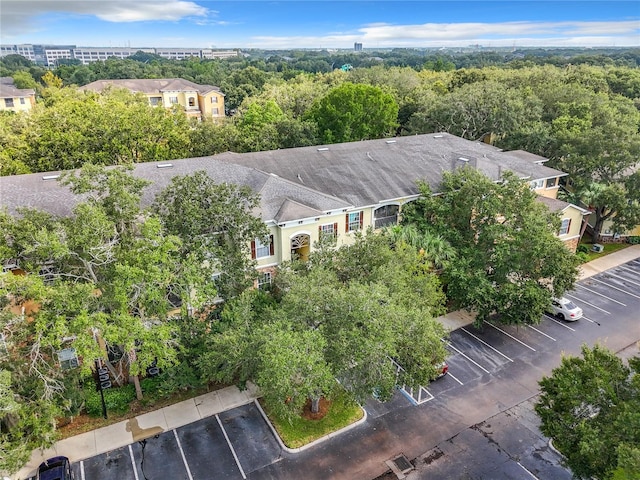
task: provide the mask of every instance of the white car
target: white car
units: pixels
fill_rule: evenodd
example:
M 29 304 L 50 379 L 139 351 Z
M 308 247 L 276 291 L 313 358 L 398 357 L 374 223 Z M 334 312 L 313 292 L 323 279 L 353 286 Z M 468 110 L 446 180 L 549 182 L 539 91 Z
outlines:
M 583 312 L 581 308 L 577 306 L 570 300 L 564 297 L 561 298 L 553 298 L 552 300 L 550 313 L 559 318 L 563 320 L 570 321 L 575 321 L 583 317 Z

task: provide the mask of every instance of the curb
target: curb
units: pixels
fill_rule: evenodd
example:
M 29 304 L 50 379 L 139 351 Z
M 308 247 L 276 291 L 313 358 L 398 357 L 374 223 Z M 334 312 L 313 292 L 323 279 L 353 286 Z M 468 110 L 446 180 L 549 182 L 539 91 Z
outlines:
M 363 417 L 359 420 L 338 430 L 334 431 L 309 443 L 297 448 L 290 448 L 285 445 L 258 401 L 256 398 L 254 402 L 266 422 L 277 440 L 281 448 L 287 452 L 292 454 L 301 452 L 319 444 L 354 428 L 364 423 L 367 419 L 367 412 L 361 405 L 360 407 L 363 412 Z

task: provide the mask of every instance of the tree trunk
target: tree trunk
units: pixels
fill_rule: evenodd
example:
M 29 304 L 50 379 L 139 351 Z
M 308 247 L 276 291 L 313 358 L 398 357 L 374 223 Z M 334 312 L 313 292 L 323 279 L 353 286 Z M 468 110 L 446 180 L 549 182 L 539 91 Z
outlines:
M 600 236 L 604 225 L 604 217 L 596 210 L 595 215 L 596 213 L 596 221 L 593 230 L 593 242 L 596 243 L 600 240 Z
M 136 396 L 139 401 L 143 399 L 143 395 L 140 384 L 139 377 L 138 375 L 133 375 L 132 377 L 136 392 Z
M 312 398 L 311 399 L 311 413 L 318 413 L 319 411 L 319 405 L 320 397 L 314 397 Z

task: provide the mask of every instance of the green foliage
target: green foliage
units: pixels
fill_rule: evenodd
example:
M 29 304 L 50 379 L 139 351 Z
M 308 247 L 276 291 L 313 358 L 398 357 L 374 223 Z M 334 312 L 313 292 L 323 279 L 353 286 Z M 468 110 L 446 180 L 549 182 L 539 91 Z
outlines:
M 377 87 L 360 84 L 344 83 L 328 92 L 324 97 L 314 103 L 305 117 L 317 123 L 321 138 L 324 143 L 336 143 L 385 137 L 393 133 L 397 125 L 398 106 L 392 95 Z
M 595 478 L 603 480 L 613 478 L 637 478 L 640 474 L 639 450 L 640 440 L 640 358 L 631 359 L 628 367 L 612 352 L 601 346 L 592 347 L 582 346 L 582 357 L 564 357 L 560 366 L 554 369 L 550 377 L 545 377 L 540 381 L 541 393 L 535 409 L 541 420 L 541 429 L 544 434 L 552 438 L 556 447 L 565 456 L 567 464 L 578 478 Z
M 496 183 L 473 169 L 465 168 L 444 175 L 441 188 L 442 194 L 436 197 L 423 185 L 423 197 L 404 211 L 404 219 L 407 224 L 415 224 L 418 229 L 432 231 L 443 237 L 456 251 L 456 255 L 444 269 L 448 297 L 456 307 L 475 311 L 479 325 L 495 313 L 500 321 L 506 323 L 538 323 L 553 294 L 558 295 L 571 288 L 577 277 L 577 259 L 556 236 L 559 219 L 542 204 L 535 201 L 535 195 L 530 190 L 528 184 L 509 172 L 505 173 L 501 183 Z
M 130 403 L 136 398 L 134 384 L 128 384 L 121 387 L 104 389 L 103 391 L 107 413 L 118 415 L 128 412 Z M 85 406 L 87 414 L 91 416 L 98 417 L 102 416 L 102 403 L 100 391 L 96 391 L 95 382 L 91 379 L 85 383 L 83 390 L 85 398 Z
M 293 417 L 282 415 L 265 405 L 265 409 L 268 416 L 285 445 L 290 448 L 297 448 L 354 423 L 363 416 L 363 410 L 344 389 L 336 385 L 331 394 L 331 402 L 328 412 L 321 420 L 310 420 L 300 417 Z

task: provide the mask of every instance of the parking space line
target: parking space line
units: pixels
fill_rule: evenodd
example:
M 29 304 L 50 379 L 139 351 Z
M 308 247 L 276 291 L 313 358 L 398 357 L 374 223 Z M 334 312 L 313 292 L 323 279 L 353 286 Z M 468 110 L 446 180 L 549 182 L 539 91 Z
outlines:
M 513 360 L 492 346 L 478 337 L 474 335 L 462 327 L 461 330 L 463 331 L 474 338 L 493 350 L 508 360 L 508 361 L 513 362 Z
M 576 330 L 560 322 L 551 316 L 545 313 L 545 317 L 546 317 L 557 324 L 561 326 L 574 332 L 576 331 Z
M 452 349 L 482 370 L 487 373 L 490 373 L 490 371 L 480 365 L 461 351 L 456 348 L 449 342 L 447 342 L 447 345 Z
M 624 282 L 626 282 L 631 283 L 635 285 L 640 286 L 640 283 L 627 279 L 626 278 L 619 275 L 614 275 L 613 273 L 607 272 L 607 275 L 612 276 L 621 280 Z M 639 272 L 633 272 L 637 274 Z
M 579 287 L 609 300 L 622 306 L 626 307 L 627 305 L 603 294 L 579 284 L 575 285 Z M 604 284 L 608 286 L 610 285 L 606 284 Z
M 222 431 L 225 438 L 234 458 L 239 469 L 243 479 L 247 478 L 238 458 L 236 453 L 233 447 L 221 421 L 218 414 L 215 415 L 215 416 L 218 423 Z
M 519 343 L 526 347 L 527 348 L 535 352 L 536 350 L 532 347 L 521 341 L 515 337 L 511 335 L 505 331 L 490 323 L 485 321 L 484 323 L 488 324 L 489 325 L 495 329 Z
M 600 323 L 596 321 L 592 320 L 589 318 L 583 315 L 582 319 L 583 319 L 595 324 L 600 325 Z
M 128 447 L 131 461 L 131 462 L 134 474 L 135 480 L 139 480 L 138 474 L 133 452 L 131 444 L 130 443 Z
M 80 461 L 80 465 L 79 463 L 80 468 L 80 472 L 81 480 L 85 480 L 84 463 L 83 461 Z
M 536 328 L 530 325 L 527 325 L 528 327 L 542 335 L 552 340 L 552 341 L 556 341 L 556 339 Z
M 540 480 L 535 475 L 520 463 L 521 462 L 516 461 L 517 464 L 531 476 L 531 478 L 535 479 L 536 480 Z
M 629 268 L 624 265 L 621 265 L 617 267 L 635 274 L 639 274 L 638 273 L 636 270 Z
M 448 375 L 461 385 L 464 385 L 463 382 L 462 382 L 452 374 L 449 372 L 448 371 Z
M 581 298 L 574 295 L 568 294 L 564 294 L 568 297 L 579 301 L 580 302 L 590 306 L 607 314 L 610 315 L 611 313 Z
M 188 475 L 189 480 L 193 480 L 193 478 L 189 467 L 182 447 L 176 429 L 173 430 L 176 441 L 179 448 L 182 459 L 186 470 Z
M 640 299 L 640 296 L 637 295 L 615 286 L 592 277 L 593 278 L 589 279 L 603 284 L 610 288 L 612 288 L 626 294 L 638 299 Z

